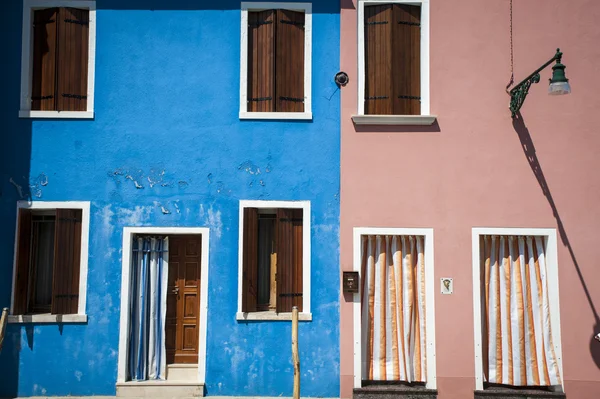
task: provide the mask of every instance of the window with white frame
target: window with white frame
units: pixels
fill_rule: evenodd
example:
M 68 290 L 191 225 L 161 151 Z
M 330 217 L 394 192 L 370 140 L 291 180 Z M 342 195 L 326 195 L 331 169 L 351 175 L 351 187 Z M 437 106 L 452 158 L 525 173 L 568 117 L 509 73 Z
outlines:
M 243 2 L 241 13 L 241 39 L 240 118 L 263 119 L 311 119 L 311 53 L 312 31 L 312 3 L 261 3 Z
M 556 233 L 554 229 L 482 229 L 473 229 L 473 269 L 476 358 L 476 383 L 479 390 L 501 386 L 526 387 L 540 389 L 554 389 L 562 386 L 561 371 L 560 322 L 559 315 Z
M 56 315 L 84 315 L 87 275 L 89 222 L 89 202 L 19 202 L 16 234 L 13 288 L 12 315 L 29 316 L 33 322 L 54 321 Z M 85 319 L 73 317 L 71 321 L 85 321 Z M 23 321 L 22 317 L 17 317 L 14 321 Z
M 95 34 L 95 1 L 65 0 L 24 0 L 23 25 L 21 94 L 20 117 L 77 117 L 88 118 L 93 117 L 93 101 Z
M 238 319 L 283 318 L 289 316 L 293 306 L 297 307 L 303 319 L 309 318 L 310 312 L 310 203 L 305 201 L 297 202 L 269 201 L 240 201 L 240 269 Z
M 435 324 L 433 278 L 433 229 L 378 228 L 354 228 L 354 269 L 360 276 L 359 293 L 355 294 L 354 305 L 355 365 L 354 388 L 361 388 L 365 382 L 379 381 L 408 383 L 430 389 L 436 389 L 435 344 Z
M 359 98 L 359 115 L 429 115 L 429 0 L 359 0 L 358 8 Z

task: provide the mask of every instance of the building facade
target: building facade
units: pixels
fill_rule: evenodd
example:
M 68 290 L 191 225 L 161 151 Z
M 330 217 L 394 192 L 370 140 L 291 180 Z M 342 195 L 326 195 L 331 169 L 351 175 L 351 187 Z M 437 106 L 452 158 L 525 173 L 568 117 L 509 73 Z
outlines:
M 349 83 L 342 90 L 341 205 L 340 248 L 342 272 L 359 272 L 360 293 L 342 293 L 340 308 L 341 398 L 373 397 L 366 380 L 408 381 L 426 397 L 450 398 L 519 397 L 556 397 L 595 398 L 600 396 L 600 344 L 592 338 L 600 332 L 595 247 L 600 182 L 594 173 L 598 163 L 595 109 L 599 106 L 595 67 L 600 55 L 594 43 L 600 35 L 596 22 L 599 7 L 589 2 L 485 2 L 428 0 L 394 1 L 347 0 L 341 2 L 341 69 L 349 75 Z M 570 96 L 548 96 L 547 78 L 552 77 L 552 64 L 541 73 L 541 82 L 532 85 L 520 112 L 512 118 L 506 87 L 514 69 L 514 86 L 555 55 L 557 46 L 565 53 L 561 59 L 574 90 Z M 392 393 L 405 397 L 406 391 Z
M 3 3 L 1 32 L 8 38 L 2 64 L 1 132 L 3 136 L 0 202 L 0 306 L 12 308 L 0 362 L 0 397 L 33 396 L 291 396 L 293 372 L 291 357 L 291 306 L 300 309 L 299 338 L 302 392 L 305 396 L 339 397 L 339 92 L 333 78 L 339 67 L 339 3 L 335 1 L 302 2 L 114 1 L 25 0 Z

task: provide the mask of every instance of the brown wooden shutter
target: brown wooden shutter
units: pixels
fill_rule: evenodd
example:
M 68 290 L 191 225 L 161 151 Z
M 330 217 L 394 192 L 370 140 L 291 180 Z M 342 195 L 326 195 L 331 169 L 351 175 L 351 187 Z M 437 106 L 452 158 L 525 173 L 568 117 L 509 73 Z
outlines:
M 62 111 L 87 111 L 88 54 L 89 20 L 89 10 L 83 10 L 72 8 L 59 8 L 58 60 L 57 83 L 58 87 L 57 110 Z
M 275 16 L 276 12 L 272 10 L 257 12 L 248 12 L 249 25 L 248 30 L 248 105 L 247 110 L 250 112 L 275 112 L 275 55 Z
M 257 311 L 257 302 L 258 264 L 258 208 L 244 208 L 243 244 L 243 278 L 242 309 L 243 312 L 253 312 Z
M 25 314 L 27 311 L 28 291 L 30 263 L 31 243 L 31 228 L 32 224 L 31 219 L 32 212 L 28 209 L 20 209 L 18 215 L 17 251 L 16 268 L 16 277 L 14 297 L 14 303 L 13 314 Z
M 392 67 L 393 50 L 392 41 L 393 10 L 392 5 L 378 5 L 376 6 L 365 6 L 365 24 L 364 28 L 365 46 L 365 114 L 384 115 L 393 114 Z
M 303 295 L 302 276 L 302 209 L 278 209 L 277 214 L 277 291 L 278 295 L 276 307 L 278 312 L 291 312 L 293 306 L 298 306 L 299 311 L 302 311 L 302 299 Z
M 421 111 L 420 92 L 420 43 L 421 39 L 420 18 L 420 6 L 397 4 L 393 6 L 394 19 L 393 30 L 393 86 L 394 90 L 393 113 L 397 115 L 420 115 Z
M 52 8 L 34 11 L 33 36 L 33 50 L 31 106 L 32 110 L 56 110 L 56 72 L 58 8 Z
M 82 211 L 79 209 L 57 209 L 56 213 L 55 232 L 55 239 L 52 299 L 52 314 L 76 314 L 78 311 L 81 245 Z
M 276 60 L 276 88 L 275 92 L 277 100 L 277 104 L 276 108 L 277 112 L 304 112 L 304 51 L 305 33 L 304 29 L 305 21 L 305 16 L 303 12 L 299 12 L 277 9 Z

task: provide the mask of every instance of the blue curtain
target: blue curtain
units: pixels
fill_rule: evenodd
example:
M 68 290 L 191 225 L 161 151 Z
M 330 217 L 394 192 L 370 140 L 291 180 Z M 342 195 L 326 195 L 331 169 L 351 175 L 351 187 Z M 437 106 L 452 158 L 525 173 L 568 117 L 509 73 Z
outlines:
M 166 371 L 165 327 L 166 315 L 166 298 L 168 267 L 168 238 L 138 237 L 134 239 L 132 258 L 130 286 L 130 305 L 129 314 L 130 318 L 128 376 L 129 380 L 140 381 L 165 379 Z

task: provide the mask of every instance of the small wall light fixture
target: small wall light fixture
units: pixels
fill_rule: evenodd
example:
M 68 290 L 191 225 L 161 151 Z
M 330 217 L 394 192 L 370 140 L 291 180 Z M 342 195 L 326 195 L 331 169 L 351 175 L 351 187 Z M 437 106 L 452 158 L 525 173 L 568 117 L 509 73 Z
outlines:
M 553 72 L 548 91 L 549 95 L 562 95 L 569 94 L 571 91 L 570 85 L 565 75 L 565 66 L 561 62 L 563 53 L 558 48 L 556 54 L 547 62 L 514 87 L 510 92 L 511 100 L 509 106 L 513 119 L 522 106 L 529 91 L 531 84 L 540 82 L 540 72 L 556 60 L 556 64 L 552 67 Z
M 336 83 L 339 87 L 343 87 L 347 85 L 349 81 L 349 78 L 346 72 L 341 71 L 336 74 L 334 79 Z

